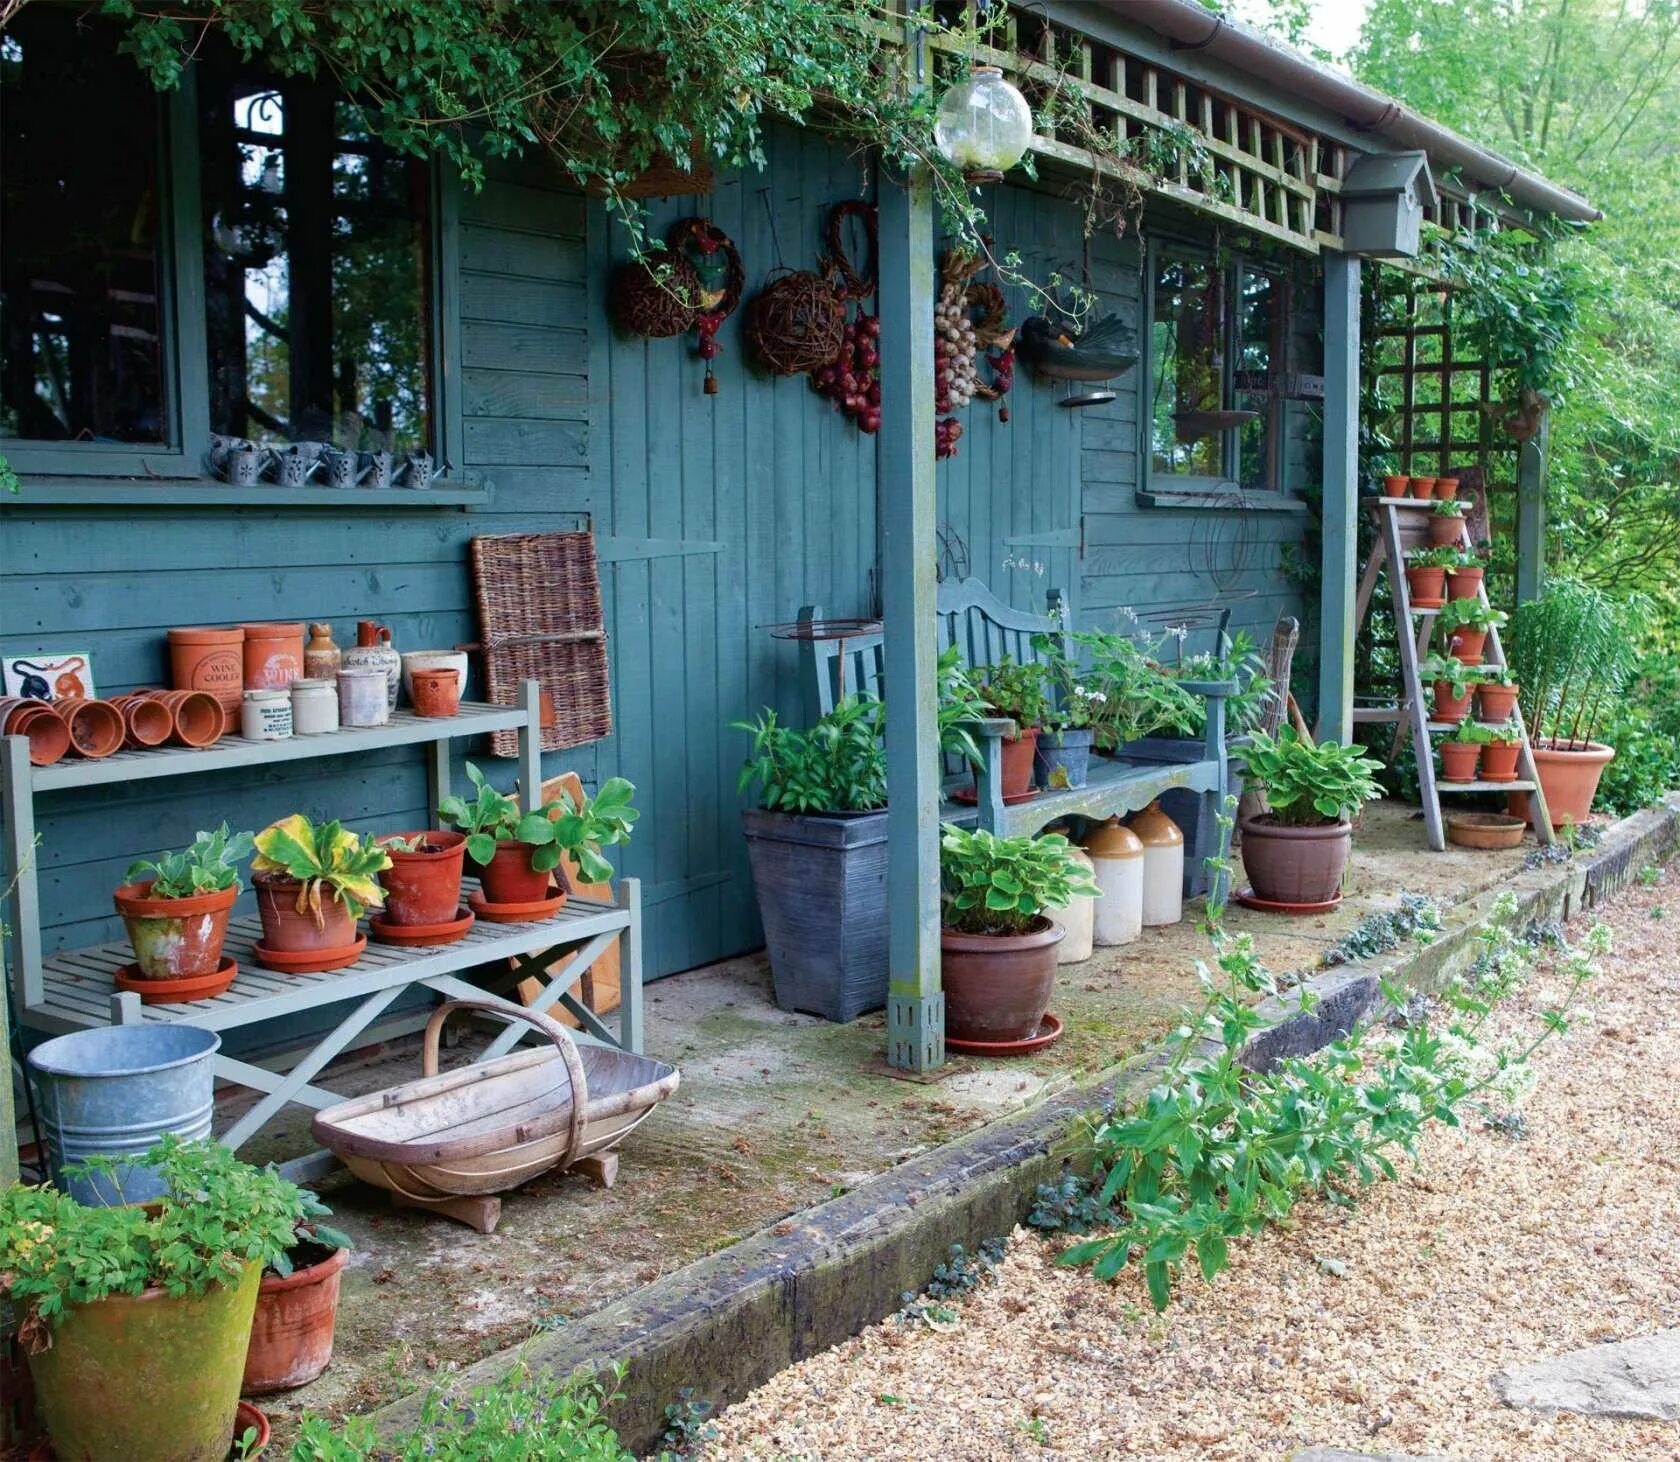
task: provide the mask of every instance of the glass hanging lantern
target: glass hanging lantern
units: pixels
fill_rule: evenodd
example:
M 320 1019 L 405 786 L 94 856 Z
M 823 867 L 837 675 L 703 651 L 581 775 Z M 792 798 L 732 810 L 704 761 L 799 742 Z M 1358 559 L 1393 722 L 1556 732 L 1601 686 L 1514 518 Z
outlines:
M 938 106 L 935 123 L 935 141 L 943 155 L 962 170 L 970 183 L 996 182 L 1023 157 L 1031 141 L 1034 129 L 1031 109 L 1021 92 L 994 66 L 976 64 L 970 77 L 947 92 Z

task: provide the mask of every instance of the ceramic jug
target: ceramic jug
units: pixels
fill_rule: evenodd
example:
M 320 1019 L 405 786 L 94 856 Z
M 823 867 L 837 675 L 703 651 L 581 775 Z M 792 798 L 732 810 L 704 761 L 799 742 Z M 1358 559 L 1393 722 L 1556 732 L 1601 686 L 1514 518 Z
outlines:
M 360 621 L 357 626 L 357 645 L 342 652 L 342 669 L 377 669 L 385 673 L 387 686 L 387 709 L 392 710 L 396 706 L 401 675 L 401 657 L 393 646 L 390 629 L 372 621 Z
M 309 679 L 335 680 L 342 666 L 343 654 L 332 638 L 331 625 L 323 621 L 309 624 L 309 638 L 304 651 L 305 674 Z

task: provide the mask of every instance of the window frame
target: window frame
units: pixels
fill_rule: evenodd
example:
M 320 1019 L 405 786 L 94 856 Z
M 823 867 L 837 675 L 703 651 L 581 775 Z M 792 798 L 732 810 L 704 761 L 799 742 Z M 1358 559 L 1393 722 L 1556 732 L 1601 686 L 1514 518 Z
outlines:
M 0 436 L 0 451 L 20 477 L 87 478 L 133 478 L 161 484 L 203 485 L 207 503 L 224 490 L 241 500 L 280 504 L 290 499 L 319 504 L 323 491 L 368 501 L 369 489 L 288 488 L 266 481 L 253 488 L 234 488 L 208 472 L 211 437 L 196 68 L 188 65 L 177 88 L 163 94 L 154 119 L 158 130 L 160 281 L 159 321 L 165 420 L 171 441 L 152 447 Z M 440 470 L 460 471 L 464 426 L 460 395 L 459 244 L 459 179 L 454 169 L 434 155 L 427 225 L 432 263 L 430 286 L 434 336 L 431 349 L 432 455 Z M 423 490 L 400 489 L 404 499 L 424 504 Z

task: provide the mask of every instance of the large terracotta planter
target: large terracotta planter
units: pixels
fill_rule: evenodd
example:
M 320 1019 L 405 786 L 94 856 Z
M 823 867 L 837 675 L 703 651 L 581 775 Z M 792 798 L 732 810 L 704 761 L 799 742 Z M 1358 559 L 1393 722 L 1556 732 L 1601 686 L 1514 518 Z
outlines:
M 152 898 L 153 879 L 120 886 L 113 894 L 116 910 L 123 919 L 142 977 L 155 980 L 170 980 L 215 974 L 221 966 L 222 950 L 231 913 L 239 893 L 237 884 L 222 891 L 181 898 Z
M 250 1264 L 237 1286 L 214 1285 L 202 1298 L 172 1298 L 160 1288 L 71 1307 L 53 1332 L 51 1348 L 30 1357 L 30 1369 L 38 1405 L 57 1456 L 63 1459 L 168 1459 L 172 1462 L 221 1462 L 227 1458 L 260 1279 L 260 1265 Z
M 297 910 L 296 903 L 302 886 L 299 881 L 283 874 L 257 873 L 252 875 L 263 932 L 263 945 L 272 952 L 318 953 L 329 954 L 354 945 L 357 940 L 356 921 L 345 904 L 328 890 L 323 890 L 319 926 L 311 912 Z
M 1531 745 L 1552 826 L 1560 829 L 1566 821 L 1579 825 L 1587 820 L 1603 769 L 1615 756 L 1614 747 L 1594 742 L 1576 748 L 1538 741 Z M 1511 812 L 1515 815 L 1527 815 L 1527 794 L 1515 794 L 1511 799 Z
M 531 845 L 514 841 L 499 842 L 490 864 L 480 866 L 479 872 L 485 898 L 491 903 L 507 905 L 536 903 L 547 897 L 553 872 L 533 870 L 530 859 L 536 849 Z
M 1444 568 L 1421 565 L 1408 565 L 1405 569 L 1409 597 L 1412 605 L 1419 608 L 1440 608 L 1446 603 L 1445 586 L 1447 572 Z
M 946 1002 L 946 1035 L 960 1041 L 1003 1042 L 1025 1040 L 1038 1032 L 1053 992 L 1057 963 L 1057 945 L 1065 936 L 1066 929 L 1041 916 L 1029 932 L 1019 935 L 977 935 L 941 930 L 942 984 Z
M 1453 783 L 1466 783 L 1475 781 L 1483 750 L 1481 745 L 1447 741 L 1440 745 L 1441 781 Z
M 1242 821 L 1242 862 L 1255 895 L 1265 901 L 1283 904 L 1323 904 L 1336 900 L 1351 851 L 1353 826 L 1347 820 L 1331 825 L 1297 827 L 1279 824 L 1274 814 L 1266 813 Z
M 290 1276 L 263 1274 L 250 1334 L 241 1391 L 248 1396 L 298 1388 L 319 1376 L 327 1368 L 332 1356 L 340 1280 L 349 1252 L 339 1248 L 315 1264 L 297 1268 Z
M 401 926 L 437 926 L 455 919 L 460 903 L 466 837 L 458 831 L 429 831 L 394 835 L 405 840 L 418 836 L 425 840 L 419 851 L 407 852 L 383 838 L 379 841 L 391 860 L 391 866 L 377 875 L 386 892 L 383 920 Z

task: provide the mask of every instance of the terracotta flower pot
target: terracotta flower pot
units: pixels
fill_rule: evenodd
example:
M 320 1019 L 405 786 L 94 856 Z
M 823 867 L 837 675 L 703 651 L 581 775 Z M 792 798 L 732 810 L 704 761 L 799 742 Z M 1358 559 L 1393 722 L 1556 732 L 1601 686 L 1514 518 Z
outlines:
M 547 896 L 552 872 L 533 870 L 530 861 L 535 849 L 529 844 L 507 841 L 498 844 L 490 864 L 480 866 L 480 876 L 485 899 L 496 904 L 529 904 L 539 902 Z
M 1463 695 L 1455 698 L 1451 693 L 1451 682 L 1437 679 L 1433 684 L 1433 704 L 1432 719 L 1438 722 L 1458 722 L 1463 720 L 1469 712 L 1473 691 L 1468 687 Z
M 1457 498 L 1459 487 L 1459 479 L 1450 477 L 1443 477 L 1435 479 L 1434 488 L 1434 497 L 1438 500 L 1450 500 Z
M 105 700 L 75 699 L 52 703 L 52 709 L 64 722 L 69 732 L 71 750 L 87 758 L 103 758 L 119 750 L 126 736 L 126 728 L 120 711 Z
M 433 718 L 451 717 L 457 714 L 461 691 L 460 674 L 452 668 L 415 669 L 411 675 L 412 687 L 411 697 L 416 714 L 422 717 Z
M 1480 775 L 1482 780 L 1496 782 L 1516 780 L 1517 764 L 1520 748 L 1519 743 L 1514 742 L 1493 742 L 1482 748 Z
M 154 698 L 143 695 L 129 695 L 112 700 L 124 717 L 127 745 L 134 748 L 149 748 L 161 745 L 168 740 L 175 730 L 174 719 L 168 708 Z
M 1413 476 L 1410 481 L 1410 490 L 1413 497 L 1419 499 L 1427 499 L 1433 497 L 1433 490 L 1436 479 L 1432 477 L 1420 476 Z
M 246 1395 L 257 1395 L 297 1388 L 316 1378 L 328 1367 L 332 1354 L 341 1275 L 349 1252 L 339 1248 L 314 1264 L 297 1268 L 287 1277 L 264 1273 L 250 1335 L 241 1390 Z
M 1573 747 L 1548 741 L 1536 741 L 1531 748 L 1553 828 L 1561 828 L 1566 820 L 1578 826 L 1587 820 L 1603 769 L 1615 756 L 1614 747 L 1594 742 Z M 1510 809 L 1513 815 L 1526 816 L 1528 799 L 1524 793 L 1512 795 Z
M 1352 824 L 1348 820 L 1329 825 L 1291 826 L 1280 824 L 1274 814 L 1268 813 L 1246 819 L 1242 825 L 1242 863 L 1255 895 L 1266 901 L 1285 904 L 1324 904 L 1337 898 L 1352 847 Z
M 460 903 L 466 837 L 458 831 L 428 831 L 393 835 L 405 839 L 419 836 L 425 840 L 419 851 L 405 851 L 383 838 L 380 843 L 390 857 L 392 866 L 377 875 L 386 892 L 384 920 L 400 926 L 436 926 L 455 919 Z
M 28 740 L 30 760 L 33 765 L 42 766 L 54 764 L 68 752 L 71 744 L 69 726 L 44 702 L 26 701 L 13 708 L 4 718 L 4 734 L 25 736 Z
M 1480 665 L 1488 631 L 1466 627 L 1461 627 L 1453 632 L 1451 638 L 1451 654 L 1462 662 L 1471 665 Z
M 1445 782 L 1464 783 L 1477 781 L 1477 770 L 1484 747 L 1477 745 L 1447 741 L 1440 744 L 1441 780 Z
M 1411 479 L 1406 475 L 1387 475 L 1383 479 L 1384 496 L 1392 498 L 1405 497 Z
M 166 707 L 172 717 L 174 739 L 177 743 L 199 749 L 212 745 L 220 738 L 227 726 L 225 705 L 207 692 L 183 691 L 158 691 L 149 693 L 151 697 Z M 237 720 L 237 707 L 234 713 Z
M 1444 546 L 1455 545 L 1461 542 L 1464 519 L 1460 516 L 1431 513 L 1428 518 L 1427 531 L 1429 544 L 1433 546 Z
M 337 953 L 357 942 L 356 921 L 345 904 L 327 889 L 322 890 L 320 925 L 310 911 L 298 911 L 296 906 L 302 883 L 284 874 L 258 873 L 252 875 L 263 932 L 263 943 L 266 948 L 279 952 L 308 952 Z
M 1033 786 L 1036 751 L 1039 728 L 1025 728 L 1014 741 L 1006 740 L 1002 743 L 1002 764 L 1003 796 L 1007 798 L 1025 795 Z
M 1476 689 L 1479 705 L 1480 719 L 1489 723 L 1503 723 L 1509 719 L 1519 695 L 1520 687 L 1516 685 L 1505 685 L 1483 684 Z
M 142 975 L 150 979 L 173 979 L 214 974 L 220 967 L 223 945 L 232 910 L 240 892 L 236 886 L 217 892 L 181 898 L 151 897 L 152 879 L 121 886 L 113 894 L 116 910 L 123 920 Z
M 202 691 L 214 696 L 224 709 L 224 722 L 238 719 L 243 688 L 243 630 L 240 626 L 222 627 L 175 627 L 168 631 L 172 688 L 182 691 Z
M 1484 579 L 1485 571 L 1482 565 L 1457 567 L 1447 572 L 1447 594 L 1450 599 L 1476 598 Z
M 1038 1031 L 1053 992 L 1056 970 L 1056 946 L 1065 935 L 1065 929 L 1042 916 L 1028 933 L 1017 935 L 977 935 L 941 930 L 942 982 L 945 997 L 947 1036 L 964 1041 L 1006 1042 L 1026 1039 Z
M 1440 608 L 1446 603 L 1445 587 L 1446 569 L 1438 567 L 1408 565 L 1405 570 L 1410 601 L 1414 607 L 1427 608 Z

